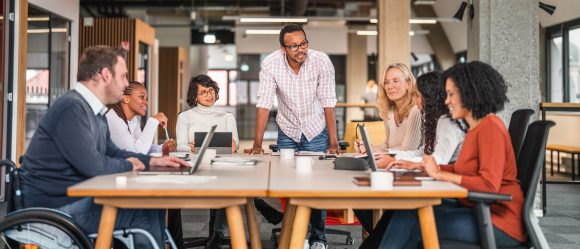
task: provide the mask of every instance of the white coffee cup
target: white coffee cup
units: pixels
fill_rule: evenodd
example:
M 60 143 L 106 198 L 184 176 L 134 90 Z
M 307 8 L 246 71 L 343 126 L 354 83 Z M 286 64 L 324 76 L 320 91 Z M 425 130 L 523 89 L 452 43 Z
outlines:
M 280 158 L 283 160 L 290 160 L 294 158 L 295 150 L 293 149 L 280 149 Z
M 306 156 L 302 156 L 300 157 L 296 157 L 296 168 L 298 172 L 303 173 L 311 172 L 313 167 L 315 163 L 314 159 L 311 157 Z
M 375 172 L 371 172 L 371 188 L 377 190 L 391 190 L 393 187 L 393 183 L 394 177 L 392 173 L 390 172 L 383 172 L 377 171 Z
M 202 163 L 204 163 L 209 164 L 211 161 L 211 159 L 215 158 L 217 154 L 217 150 L 213 149 L 206 149 L 204 154 L 203 156 Z

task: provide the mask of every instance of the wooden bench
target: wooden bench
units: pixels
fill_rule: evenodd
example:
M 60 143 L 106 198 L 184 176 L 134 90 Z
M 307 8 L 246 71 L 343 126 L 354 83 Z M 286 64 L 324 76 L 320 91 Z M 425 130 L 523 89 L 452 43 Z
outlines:
M 572 157 L 571 174 L 572 172 L 572 180 L 575 181 L 576 173 L 576 161 L 580 159 L 580 147 L 566 145 L 554 144 L 549 144 L 546 146 L 546 150 L 550 151 L 550 162 L 551 160 L 550 173 L 552 177 L 553 175 L 553 152 L 556 151 L 558 160 L 557 161 L 557 169 L 559 173 L 560 171 L 560 153 L 567 153 L 571 155 Z M 578 163 L 578 164 L 580 168 L 580 160 Z

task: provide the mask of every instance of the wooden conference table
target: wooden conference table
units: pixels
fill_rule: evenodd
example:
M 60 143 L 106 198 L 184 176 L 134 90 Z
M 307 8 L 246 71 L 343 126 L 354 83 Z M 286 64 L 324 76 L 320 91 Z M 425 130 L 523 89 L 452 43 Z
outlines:
M 322 209 L 345 209 L 349 208 L 358 209 L 418 209 L 419 218 L 423 237 L 424 248 L 439 248 L 438 240 L 433 211 L 433 206 L 441 204 L 441 198 L 464 198 L 468 195 L 466 190 L 456 185 L 447 182 L 425 181 L 421 187 L 394 187 L 393 190 L 385 191 L 373 190 L 369 187 L 360 187 L 354 184 L 353 176 L 368 176 L 369 172 L 355 171 L 334 170 L 332 161 L 324 160 L 317 160 L 311 172 L 303 173 L 297 171 L 295 167 L 295 160 L 282 160 L 273 157 L 271 161 L 269 197 L 289 197 L 289 205 L 286 210 L 283 222 L 281 236 L 279 242 L 279 248 L 302 248 L 308 227 L 311 208 Z
M 226 208 L 227 218 L 231 240 L 232 248 L 247 248 L 246 236 L 240 206 L 245 204 L 249 230 L 256 232 L 250 234 L 251 245 L 253 249 L 261 248 L 261 244 L 251 197 L 267 197 L 269 174 L 269 162 L 267 157 L 255 167 L 227 166 L 212 166 L 203 163 L 193 176 L 189 175 L 179 176 L 146 176 L 131 172 L 95 177 L 69 188 L 67 195 L 77 197 L 94 197 L 95 203 L 102 204 L 103 208 L 95 249 L 101 249 L 110 248 L 111 241 L 118 208 L 145 208 L 164 209 L 168 208 L 185 209 L 209 209 Z M 124 176 L 128 178 L 126 184 L 116 184 L 116 176 Z
M 115 223 L 117 208 L 226 208 L 228 222 L 233 248 L 247 248 L 240 205 L 245 205 L 252 248 L 261 248 L 260 239 L 251 197 L 266 197 L 289 198 L 288 205 L 283 219 L 279 248 L 302 248 L 307 231 L 311 208 L 322 209 L 418 209 L 420 223 L 425 248 L 439 248 L 433 210 L 433 206 L 441 204 L 441 198 L 466 198 L 467 190 L 453 184 L 444 182 L 426 181 L 419 187 L 395 187 L 391 190 L 385 191 L 374 190 L 369 187 L 358 187 L 353 182 L 353 176 L 368 176 L 369 172 L 334 170 L 332 161 L 315 159 L 313 170 L 305 173 L 296 171 L 295 160 L 282 160 L 274 156 L 263 156 L 263 160 L 257 167 L 237 166 L 216 166 L 202 165 L 194 177 L 214 176 L 218 178 L 197 182 L 170 182 L 142 183 L 143 177 L 134 172 L 96 177 L 68 188 L 68 196 L 85 197 L 95 197 L 95 202 L 104 205 L 96 248 L 109 248 Z M 125 185 L 119 185 L 115 183 L 116 176 L 125 176 L 129 179 Z

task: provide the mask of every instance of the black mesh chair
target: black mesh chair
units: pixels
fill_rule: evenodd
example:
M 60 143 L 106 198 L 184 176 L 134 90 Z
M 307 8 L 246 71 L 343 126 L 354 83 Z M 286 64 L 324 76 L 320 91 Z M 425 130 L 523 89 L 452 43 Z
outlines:
M 525 245 L 508 249 L 526 249 L 530 248 L 539 249 L 550 249 L 547 241 L 538 223 L 538 219 L 533 212 L 533 205 L 539 180 L 541 169 L 545 156 L 545 151 L 549 130 L 555 123 L 551 121 L 537 121 L 529 125 L 529 126 L 523 142 L 524 145 L 517 160 L 517 165 L 518 173 L 517 178 L 520 182 L 521 187 L 525 198 L 523 209 L 523 219 L 525 228 L 528 235 L 528 240 Z M 451 249 L 473 249 L 477 248 L 490 249 L 495 249 L 496 245 L 493 230 L 493 226 L 491 220 L 490 205 L 498 201 L 510 201 L 512 197 L 509 195 L 490 193 L 472 192 L 469 193 L 468 197 L 475 205 L 477 216 L 481 245 L 474 245 L 452 241 L 441 241 L 442 248 Z
M 516 158 L 518 158 L 523 142 L 530 121 L 531 115 L 533 115 L 534 111 L 530 109 L 520 109 L 512 113 L 509 125 L 508 131 L 510 135 L 514 151 Z

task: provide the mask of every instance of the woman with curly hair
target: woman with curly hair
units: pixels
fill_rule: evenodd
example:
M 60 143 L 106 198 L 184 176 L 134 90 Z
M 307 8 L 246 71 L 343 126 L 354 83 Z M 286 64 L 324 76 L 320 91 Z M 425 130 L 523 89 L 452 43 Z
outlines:
M 378 146 L 373 146 L 373 151 L 379 152 L 406 150 L 415 150 L 419 148 L 421 140 L 420 127 L 421 115 L 413 99 L 412 93 L 416 86 L 416 82 L 412 73 L 406 65 L 401 63 L 390 64 L 385 71 L 383 79 L 379 84 L 377 104 L 380 118 L 384 121 L 387 137 L 386 141 L 382 144 Z M 364 153 L 364 147 L 361 141 L 356 141 L 356 150 Z M 387 164 L 395 159 L 389 156 L 382 159 Z
M 217 125 L 216 132 L 231 132 L 233 140 L 232 143 L 232 152 L 235 152 L 239 143 L 236 121 L 232 114 L 214 107 L 215 102 L 219 99 L 219 85 L 207 75 L 198 75 L 190 79 L 187 97 L 187 102 L 191 109 L 183 112 L 178 115 L 176 130 L 177 151 L 188 151 L 195 152 L 194 136 L 196 132 L 209 132 L 212 125 Z
M 494 233 L 497 247 L 514 247 L 526 242 L 526 237 L 522 217 L 524 197 L 517 177 L 517 170 L 514 153 L 509 134 L 502 120 L 494 114 L 502 110 L 508 99 L 506 95 L 507 87 L 503 77 L 489 65 L 478 61 L 456 65 L 445 72 L 443 78 L 445 80 L 447 97 L 445 102 L 453 119 L 465 121 L 469 127 L 460 155 L 454 164 L 439 166 L 433 156 L 425 155 L 421 164 L 426 173 L 435 180 L 452 182 L 471 191 L 489 192 L 512 195 L 513 200 L 509 202 L 499 202 L 491 206 L 491 213 Z M 480 241 L 473 204 L 466 199 L 444 200 L 442 204 L 434 208 L 439 239 L 475 243 Z M 416 248 L 421 238 L 420 229 L 416 211 L 395 211 L 381 242 L 380 248 Z
M 420 163 L 423 155 L 433 155 L 438 164 L 447 164 L 455 161 L 461 149 L 465 134 L 465 129 L 459 121 L 452 120 L 445 103 L 446 94 L 445 89 L 445 83 L 441 81 L 441 76 L 440 72 L 430 72 L 417 77 L 417 87 L 413 94 L 414 100 L 422 115 L 421 129 L 423 144 L 422 148 L 415 150 L 398 152 L 395 157 L 398 161 L 394 161 L 389 164 L 385 163 L 385 155 L 377 155 L 377 161 L 376 163 L 379 168 L 389 168 L 394 166 L 409 169 L 420 168 Z M 369 233 L 369 235 L 360 248 L 377 248 L 388 225 L 393 212 L 392 210 L 386 210 L 374 229 L 372 226 L 372 211 L 368 210 L 355 210 L 355 213 L 364 227 Z

